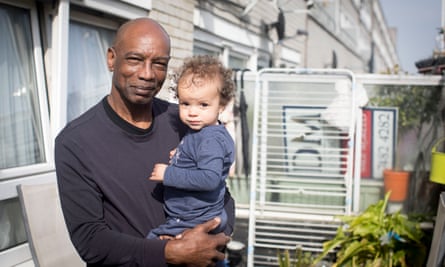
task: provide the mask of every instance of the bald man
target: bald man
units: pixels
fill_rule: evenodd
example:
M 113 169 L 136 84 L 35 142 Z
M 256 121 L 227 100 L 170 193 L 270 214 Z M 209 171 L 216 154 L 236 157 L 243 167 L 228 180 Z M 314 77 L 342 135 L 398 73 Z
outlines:
M 112 47 L 107 50 L 107 62 L 109 70 L 113 72 L 111 90 L 110 94 L 78 118 L 69 123 L 56 138 L 55 149 L 56 170 L 62 207 L 71 239 L 79 254 L 89 266 L 145 266 L 152 267 L 172 265 L 195 266 L 212 266 L 225 257 L 220 251 L 226 245 L 233 230 L 234 218 L 234 201 L 227 192 L 225 200 L 225 208 L 229 216 L 229 222 L 223 234 L 211 235 L 210 231 L 218 227 L 220 220 L 216 218 L 187 231 L 173 240 L 145 239 L 150 230 L 165 222 L 162 184 L 147 180 L 155 163 L 169 163 L 169 152 L 177 146 L 186 129 L 179 119 L 177 105 L 166 102 L 155 97 L 165 80 L 170 56 L 170 38 L 160 24 L 148 18 L 140 18 L 125 23 L 118 31 Z

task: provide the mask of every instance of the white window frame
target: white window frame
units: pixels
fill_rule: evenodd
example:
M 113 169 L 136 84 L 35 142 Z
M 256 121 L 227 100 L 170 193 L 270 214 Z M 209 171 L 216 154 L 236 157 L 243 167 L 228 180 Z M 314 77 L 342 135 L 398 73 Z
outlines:
M 46 89 L 43 57 L 41 48 L 42 44 L 40 37 L 38 16 L 36 7 L 33 1 L 17 0 L 0 0 L 2 4 L 24 8 L 30 11 L 31 32 L 32 36 L 37 92 L 39 100 L 39 104 L 40 120 L 42 128 L 44 153 L 45 153 L 45 162 L 26 166 L 4 169 L 0 170 L 0 201 L 17 197 L 17 184 L 24 184 L 43 183 L 55 180 L 52 139 L 51 136 L 48 105 Z M 32 259 L 28 243 L 25 243 L 0 252 L 0 262 L 6 266 L 14 266 Z
M 45 162 L 24 166 L 9 168 L 0 170 L 0 187 L 4 186 L 2 180 L 30 175 L 36 173 L 46 172 L 54 169 L 53 150 L 50 128 L 49 114 L 46 90 L 45 79 L 43 56 L 40 48 L 41 44 L 39 29 L 39 24 L 35 5 L 21 0 L 17 1 L 8 1 L 2 0 L 1 2 L 5 4 L 27 9 L 30 13 L 31 30 L 33 45 L 33 52 L 35 67 L 36 84 L 39 103 L 40 120 L 42 129 L 43 139 L 43 143 L 45 158 Z M 0 193 L 0 200 L 4 199 Z
M 70 0 L 71 3 L 89 8 L 100 11 L 120 17 L 131 19 L 148 16 L 148 12 L 152 7 L 152 0 L 122 0 L 114 1 L 92 0 Z

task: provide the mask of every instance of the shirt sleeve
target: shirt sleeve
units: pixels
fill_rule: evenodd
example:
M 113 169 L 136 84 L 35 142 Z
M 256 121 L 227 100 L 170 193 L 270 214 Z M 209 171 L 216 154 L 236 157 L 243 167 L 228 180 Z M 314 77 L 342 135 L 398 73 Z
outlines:
M 196 160 L 197 164 L 196 168 L 181 168 L 174 165 L 168 166 L 164 174 L 164 185 L 186 190 L 199 191 L 211 191 L 217 189 L 224 178 L 222 174 L 225 154 L 224 143 L 218 138 L 208 138 L 199 144 L 196 155 Z
M 108 265 L 125 267 L 134 266 L 166 267 L 164 252 L 166 241 L 160 240 L 151 240 L 128 235 L 111 229 L 104 220 L 102 195 L 100 191 L 92 180 L 88 178 L 88 169 L 84 163 L 87 157 L 82 153 L 82 149 L 72 143 L 68 146 L 63 142 L 56 142 L 55 155 L 56 170 L 61 201 L 62 209 L 71 239 L 80 256 L 90 266 L 103 266 Z

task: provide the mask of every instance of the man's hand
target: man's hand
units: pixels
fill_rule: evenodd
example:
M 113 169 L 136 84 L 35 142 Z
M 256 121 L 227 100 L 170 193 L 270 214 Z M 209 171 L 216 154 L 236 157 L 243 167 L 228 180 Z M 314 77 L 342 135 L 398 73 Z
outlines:
M 165 257 L 167 262 L 171 264 L 184 264 L 190 267 L 200 267 L 215 266 L 215 263 L 224 259 L 225 255 L 221 250 L 223 249 L 230 240 L 230 238 L 222 233 L 216 235 L 208 234 L 211 230 L 216 228 L 220 223 L 220 219 L 218 217 L 203 224 L 198 225 L 194 228 L 186 231 L 183 235 L 174 240 L 169 240 L 165 248 Z
M 168 165 L 160 163 L 156 164 L 155 165 L 152 172 L 150 177 L 149 178 L 150 180 L 159 182 L 163 182 L 164 176 L 165 171 Z

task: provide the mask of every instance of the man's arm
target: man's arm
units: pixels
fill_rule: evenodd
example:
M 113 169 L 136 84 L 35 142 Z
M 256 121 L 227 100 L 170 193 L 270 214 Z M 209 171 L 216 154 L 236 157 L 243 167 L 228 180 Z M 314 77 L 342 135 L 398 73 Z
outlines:
M 112 229 L 107 223 L 104 218 L 104 211 L 102 194 L 95 183 L 89 178 L 90 174 L 85 162 L 89 160 L 87 156 L 81 152 L 83 150 L 72 143 L 70 144 L 56 142 L 56 152 L 55 156 L 57 177 L 62 208 L 69 233 L 73 244 L 84 261 L 90 264 L 121 266 L 133 266 L 136 264 L 140 266 L 161 267 L 165 267 L 164 251 L 165 241 L 157 240 L 150 240 L 139 237 L 126 234 Z

